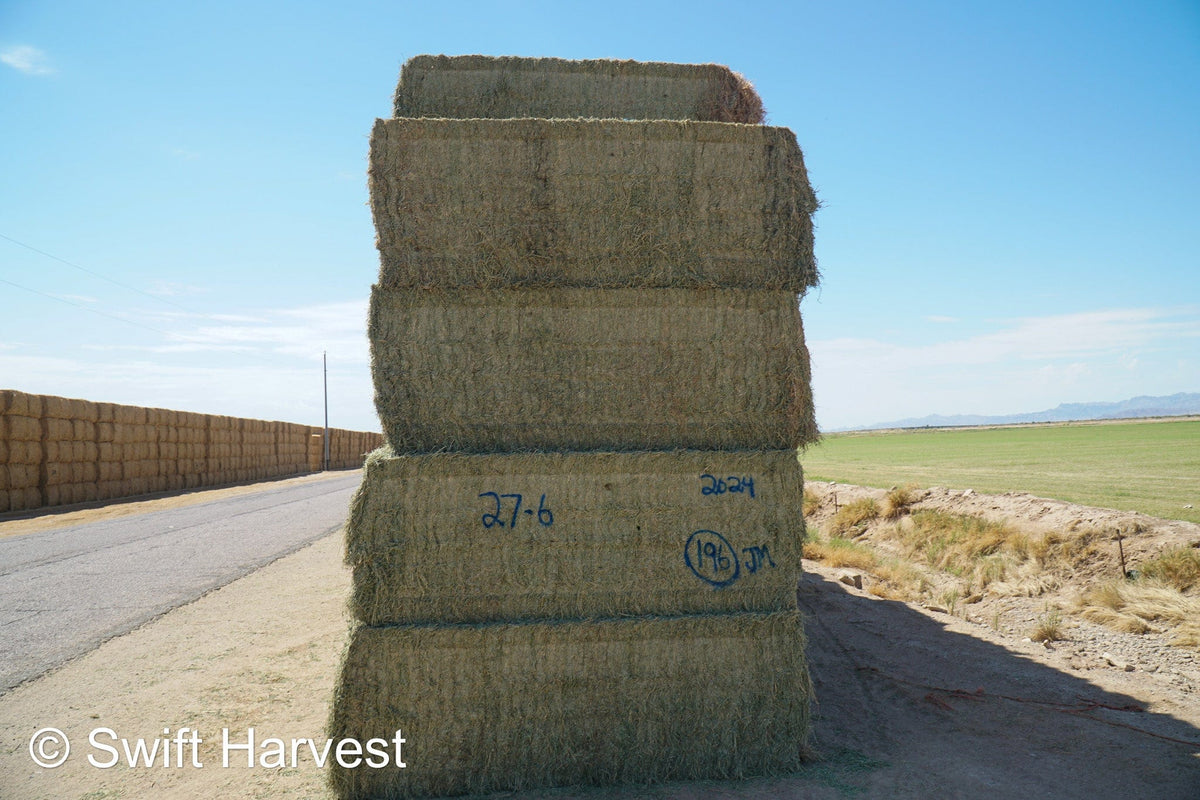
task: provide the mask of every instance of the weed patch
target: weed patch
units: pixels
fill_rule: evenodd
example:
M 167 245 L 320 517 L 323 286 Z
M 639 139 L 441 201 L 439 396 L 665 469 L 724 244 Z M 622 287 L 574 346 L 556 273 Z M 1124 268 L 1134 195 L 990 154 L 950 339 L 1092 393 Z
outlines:
M 818 512 L 822 504 L 822 499 L 817 495 L 807 490 L 803 491 L 802 512 L 805 517 L 810 517 Z
M 1158 580 L 1143 578 L 1132 582 L 1116 581 L 1104 583 L 1085 592 L 1078 604 L 1079 613 L 1086 618 L 1117 630 L 1133 633 L 1145 633 L 1164 627 L 1173 628 L 1175 645 L 1200 649 L 1200 598 L 1185 595 L 1176 588 L 1165 584 Z
M 836 513 L 830 523 L 830 532 L 835 535 L 841 535 L 853 530 L 860 532 L 864 529 L 866 525 L 880 516 L 879 504 L 873 499 L 865 498 L 846 504 Z
M 1063 615 L 1059 609 L 1048 606 L 1039 619 L 1035 628 L 1029 636 L 1034 642 L 1042 642 L 1057 641 L 1063 639 Z
M 1154 558 L 1139 565 L 1140 574 L 1147 579 L 1159 581 L 1182 592 L 1186 592 L 1200 584 L 1200 550 L 1185 546 L 1181 546 L 1164 551 Z
M 809 540 L 804 543 L 804 556 L 821 562 L 827 566 L 835 568 L 848 567 L 868 571 L 876 567 L 878 558 L 870 547 L 836 536 L 823 540 Z
M 885 519 L 895 521 L 907 513 L 911 505 L 917 501 L 918 495 L 915 486 L 904 486 L 889 490 L 884 498 L 882 514 Z

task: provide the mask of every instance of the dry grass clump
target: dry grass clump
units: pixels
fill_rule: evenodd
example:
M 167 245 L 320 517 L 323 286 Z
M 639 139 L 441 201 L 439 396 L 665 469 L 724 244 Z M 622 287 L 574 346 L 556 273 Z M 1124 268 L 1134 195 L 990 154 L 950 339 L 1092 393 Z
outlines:
M 1154 558 L 1139 565 L 1139 572 L 1146 579 L 1160 581 L 1182 592 L 1186 592 L 1200 584 L 1200 550 L 1185 546 L 1181 546 L 1164 551 Z
M 1174 645 L 1200 650 L 1200 597 L 1187 593 L 1200 583 L 1200 552 L 1185 546 L 1168 549 L 1138 566 L 1138 579 L 1131 581 L 1110 581 L 1091 588 L 1078 600 L 1078 612 L 1086 618 L 1120 631 L 1138 634 L 1166 630 L 1172 631 Z
M 907 556 L 963 579 L 977 592 L 991 585 L 1006 594 L 1037 596 L 1057 586 L 1063 574 L 1070 572 L 1095 559 L 1106 537 L 1096 530 L 1056 531 L 1043 534 L 1032 534 L 1004 521 L 989 520 L 982 517 L 934 510 L 921 510 L 911 514 L 906 522 L 885 529 L 882 534 L 899 542 Z
M 803 502 L 802 509 L 804 517 L 810 517 L 817 513 L 822 505 L 822 501 L 821 497 L 809 491 L 805 490 L 803 494 Z
M 971 576 L 981 579 L 983 585 L 1003 577 L 1010 565 L 1015 565 L 1019 559 L 1014 551 L 1022 546 L 1024 535 L 1006 523 L 987 520 L 980 517 L 933 510 L 924 510 L 911 514 L 909 524 L 896 526 L 890 529 L 891 536 L 898 540 L 909 556 L 914 557 L 934 568 L 964 577 Z
M 1063 616 L 1060 609 L 1048 606 L 1039 619 L 1035 628 L 1029 636 L 1034 642 L 1042 642 L 1057 641 L 1063 639 Z
M 819 561 L 826 567 L 857 569 L 871 574 L 873 579 L 866 588 L 869 593 L 881 598 L 903 601 L 919 601 L 928 594 L 930 586 L 926 576 L 916 567 L 899 559 L 882 557 L 869 545 L 837 536 L 825 538 L 810 538 L 804 542 L 804 557 Z
M 920 600 L 929 593 L 930 586 L 927 576 L 911 564 L 899 559 L 887 559 L 880 562 L 872 574 L 877 579 L 869 588 L 870 593 L 883 598 L 908 602 Z
M 918 494 L 915 487 L 911 485 L 890 489 L 884 499 L 882 515 L 885 519 L 894 521 L 908 513 L 910 506 L 918 500 Z
M 1130 582 L 1112 581 L 1089 589 L 1080 599 L 1077 610 L 1086 618 L 1123 632 L 1144 633 L 1171 628 L 1174 635 L 1173 644 L 1200 650 L 1200 598 L 1183 594 L 1177 589 L 1155 580 L 1142 580 Z
M 804 543 L 804 556 L 821 562 L 830 568 L 848 567 L 872 572 L 878 565 L 879 560 L 874 551 L 868 546 L 836 536 L 832 536 L 826 539 L 810 539 Z
M 1053 531 L 1041 536 L 1026 536 L 1021 551 L 1026 558 L 1034 560 L 1041 567 L 1048 570 L 1072 570 L 1097 559 L 1110 557 L 1103 543 L 1109 539 L 1108 534 L 1095 529 L 1088 528 L 1074 531 Z
M 829 528 L 832 535 L 839 535 L 854 530 L 860 534 L 867 524 L 879 518 L 880 512 L 878 503 L 873 498 L 863 498 L 847 504 L 840 509 L 830 521 Z

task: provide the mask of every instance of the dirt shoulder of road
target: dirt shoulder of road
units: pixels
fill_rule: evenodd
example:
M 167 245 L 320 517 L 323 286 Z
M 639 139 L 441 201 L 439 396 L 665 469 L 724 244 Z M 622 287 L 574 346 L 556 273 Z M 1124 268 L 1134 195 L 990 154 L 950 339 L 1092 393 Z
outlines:
M 350 471 L 328 471 L 269 481 L 206 489 L 166 493 L 140 497 L 118 499 L 39 509 L 32 511 L 0 514 L 0 538 L 50 530 L 156 511 L 184 507 L 257 492 L 267 488 L 280 488 L 325 480 L 345 475 Z
M 546 798 L 764 798 L 925 797 L 1195 798 L 1200 795 L 1200 670 L 1182 664 L 1154 672 L 1153 657 L 1120 668 L 1101 661 L 1074 661 L 1074 648 L 1108 633 L 1105 629 L 1073 628 L 1070 640 L 1047 647 L 1025 640 L 1024 631 L 880 597 L 840 582 L 843 571 L 806 561 L 798 598 L 807 620 L 808 656 L 816 685 L 814 743 L 817 759 L 797 775 L 749 781 L 543 792 Z M 350 622 L 346 609 L 351 577 L 342 562 L 343 536 L 324 539 L 170 613 L 0 697 L 0 796 L 13 800 L 230 797 L 329 798 L 323 772 L 303 750 L 295 766 L 248 767 L 242 750 L 222 766 L 222 733 L 243 744 L 252 726 L 258 739 L 325 739 L 325 723 Z M 185 751 L 183 767 L 93 767 L 86 758 L 110 759 L 109 752 L 88 744 L 90 733 L 103 728 L 129 740 L 173 737 L 182 727 L 199 731 L 198 769 Z M 55 770 L 34 765 L 27 745 L 36 731 L 49 726 L 61 729 L 74 744 L 69 759 Z M 1155 643 L 1149 653 L 1180 650 Z M 101 731 L 100 743 L 115 742 Z

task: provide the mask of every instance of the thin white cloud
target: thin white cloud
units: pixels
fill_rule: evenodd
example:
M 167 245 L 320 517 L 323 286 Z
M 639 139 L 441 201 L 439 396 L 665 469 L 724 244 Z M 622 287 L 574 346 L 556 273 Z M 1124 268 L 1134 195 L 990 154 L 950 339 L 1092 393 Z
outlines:
M 366 328 L 367 304 L 366 299 L 293 308 L 260 310 L 251 315 L 214 314 L 204 315 L 169 312 L 156 312 L 142 317 L 169 334 L 167 342 L 149 344 L 93 345 L 94 349 L 134 351 L 163 354 L 177 353 L 230 352 L 257 353 L 265 357 L 287 356 L 318 361 L 324 352 L 344 363 L 365 364 L 369 362 Z
M 0 62 L 5 64 L 25 74 L 32 75 L 44 75 L 53 74 L 54 70 L 50 65 L 45 54 L 37 48 L 26 45 L 18 45 L 0 51 Z
M 1178 308 L 1131 308 L 1012 319 L 992 323 L 993 329 L 980 335 L 922 344 L 862 338 L 809 340 L 813 364 L 814 397 L 821 426 L 828 428 L 878 423 L 931 414 L 1001 414 L 1043 410 L 1065 402 L 1121 399 L 1141 394 L 1159 394 L 1196 390 L 1194 365 L 1186 356 L 1200 350 L 1200 307 Z M 1166 368 L 1184 354 L 1178 368 Z
M 182 160 L 189 161 L 200 159 L 200 153 L 181 147 L 174 147 L 169 150 L 170 155 Z
M 848 338 L 810 342 L 810 346 L 832 361 L 851 358 L 868 362 L 877 367 L 904 369 L 988 364 L 1009 360 L 1039 360 L 1073 358 L 1114 353 L 1184 338 L 1200 338 L 1200 313 L 1195 310 L 1121 309 L 1011 320 L 1000 330 L 968 338 L 915 346 L 868 339 Z
M 165 297 L 176 297 L 193 296 L 206 294 L 210 291 L 208 288 L 176 282 L 158 280 L 154 282 L 153 286 L 147 290 L 149 294 Z

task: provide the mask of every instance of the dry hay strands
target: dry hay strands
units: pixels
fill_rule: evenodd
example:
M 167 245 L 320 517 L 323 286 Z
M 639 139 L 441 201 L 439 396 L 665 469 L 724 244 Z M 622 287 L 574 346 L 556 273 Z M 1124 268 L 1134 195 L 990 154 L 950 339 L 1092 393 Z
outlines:
M 765 115 L 762 102 L 752 85 L 742 76 L 719 64 L 679 64 L 622 60 L 568 60 L 553 58 L 494 57 L 479 55 L 449 56 L 419 55 L 404 63 L 394 99 L 396 117 L 499 118 L 528 117 L 704 120 L 722 122 L 760 123 Z
M 803 539 L 802 478 L 794 450 L 762 452 L 716 452 L 375 456 L 368 461 L 362 485 L 353 500 L 347 532 L 347 561 L 353 568 L 353 610 L 358 619 L 370 625 L 784 610 L 795 609 Z
M 601 290 L 560 289 L 442 292 L 374 289 L 369 324 L 376 407 L 389 443 L 399 453 L 570 450 L 788 450 L 815 439 L 808 356 L 795 295 L 782 291 Z
M 377 121 L 371 138 L 370 194 L 381 260 L 380 284 L 389 287 L 449 287 L 562 286 L 587 287 L 720 287 L 803 291 L 817 283 L 811 216 L 817 205 L 794 134 L 785 128 L 702 122 L 538 119 L 486 120 L 393 119 Z
M 330 722 L 331 737 L 392 740 L 401 731 L 406 769 L 331 766 L 331 782 L 340 798 L 424 797 L 578 784 L 606 785 L 677 780 L 732 779 L 792 772 L 799 767 L 809 728 L 810 685 L 799 613 L 738 614 L 471 626 L 358 627 L 344 660 Z

